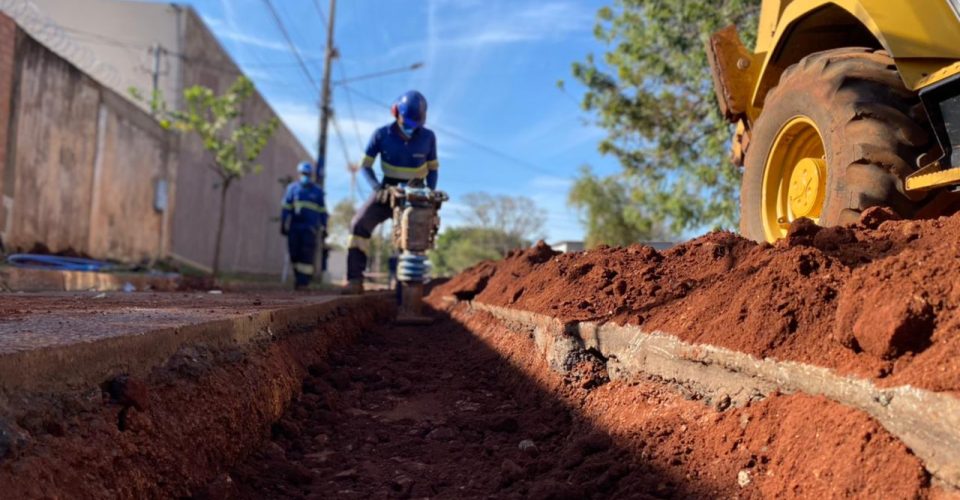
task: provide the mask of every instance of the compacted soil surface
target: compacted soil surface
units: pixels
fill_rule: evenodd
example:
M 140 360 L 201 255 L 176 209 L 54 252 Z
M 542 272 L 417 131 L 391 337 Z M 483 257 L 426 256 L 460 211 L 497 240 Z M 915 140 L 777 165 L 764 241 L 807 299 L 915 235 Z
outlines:
M 500 261 L 481 263 L 434 290 L 434 294 L 547 314 L 565 320 L 587 320 L 639 325 L 646 330 L 666 332 L 689 342 L 716 345 L 762 357 L 805 362 L 872 379 L 884 386 L 908 384 L 946 393 L 960 390 L 960 215 L 931 220 L 901 221 L 884 208 L 866 210 L 857 225 L 821 229 L 805 219 L 795 222 L 788 237 L 774 245 L 756 243 L 727 232 L 711 233 L 662 252 L 641 244 L 623 248 L 604 247 L 573 254 L 558 254 L 542 243 Z
M 940 495 L 916 458 L 898 441 L 865 415 L 819 398 L 796 395 L 771 397 L 737 409 L 721 403 L 710 405 L 660 381 L 608 382 L 603 362 L 586 353 L 568 376 L 551 371 L 538 353 L 529 335 L 513 332 L 488 315 L 461 304 L 450 308 L 432 327 L 381 327 L 365 332 L 353 346 L 331 353 L 327 362 L 311 365 L 299 398 L 272 428 L 272 438 L 256 454 L 213 482 L 200 496 L 210 498 L 651 498 L 824 496 L 828 497 L 913 498 Z

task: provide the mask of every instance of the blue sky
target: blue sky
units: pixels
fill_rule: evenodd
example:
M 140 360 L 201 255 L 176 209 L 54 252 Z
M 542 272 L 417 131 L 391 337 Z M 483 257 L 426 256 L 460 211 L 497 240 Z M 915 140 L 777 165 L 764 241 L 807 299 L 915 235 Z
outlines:
M 602 174 L 618 170 L 615 160 L 598 155 L 596 146 L 603 134 L 578 107 L 584 89 L 570 79 L 570 64 L 604 48 L 592 35 L 596 11 L 607 2 L 572 0 L 340 0 L 336 15 L 336 45 L 342 55 L 332 78 L 337 80 L 424 62 L 420 70 L 350 83 L 357 95 L 334 86 L 334 106 L 347 151 L 333 134 L 328 147 L 327 193 L 329 207 L 350 194 L 350 179 L 345 160 L 357 161 L 372 130 L 390 121 L 389 111 L 358 94 L 389 103 L 408 88 L 422 91 L 431 105 L 427 125 L 437 131 L 441 166 L 440 188 L 449 192 L 453 201 L 441 213 L 446 226 L 459 223 L 457 198 L 472 191 L 529 196 L 548 212 L 547 241 L 583 239 L 583 229 L 575 212 L 566 206 L 567 190 L 580 165 L 589 164 Z M 188 0 L 288 125 L 311 153 L 316 152 L 317 98 L 315 89 L 299 68 L 263 0 Z M 314 0 L 272 0 L 315 80 L 321 80 L 325 33 Z M 567 81 L 565 93 L 555 86 L 558 79 Z M 361 179 L 359 197 L 370 193 Z M 317 0 L 325 15 L 329 1 Z M 495 154 L 483 147 L 495 149 L 507 157 Z

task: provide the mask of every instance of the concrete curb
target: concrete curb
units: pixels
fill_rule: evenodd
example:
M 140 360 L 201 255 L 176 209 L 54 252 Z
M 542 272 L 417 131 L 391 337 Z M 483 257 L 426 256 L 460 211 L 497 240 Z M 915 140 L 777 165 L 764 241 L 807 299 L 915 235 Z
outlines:
M 77 388 L 94 386 L 119 373 L 145 377 L 153 368 L 162 364 L 184 346 L 202 345 L 212 348 L 240 346 L 261 340 L 266 340 L 310 329 L 349 313 L 351 309 L 368 306 L 374 301 L 383 301 L 385 296 L 380 293 L 362 296 L 333 298 L 314 304 L 280 307 L 231 318 L 197 322 L 173 328 L 163 328 L 87 342 L 79 342 L 0 355 L 0 392 L 9 395 L 25 392 L 56 392 Z
M 58 291 L 85 291 L 89 290 L 106 291 L 121 291 L 126 283 L 131 283 L 138 291 L 148 290 L 171 291 L 177 289 L 180 281 L 180 276 L 176 274 L 168 274 L 154 275 L 138 273 L 111 273 L 80 271 L 66 271 L 18 268 L 0 265 L 0 289 L 29 292 Z
M 838 403 L 866 412 L 910 448 L 933 476 L 954 487 L 960 487 L 960 399 L 945 393 L 939 393 L 908 386 L 878 388 L 870 380 L 839 375 L 829 369 L 796 362 L 761 359 L 743 353 L 709 345 L 691 344 L 663 332 L 647 332 L 637 327 L 589 322 L 564 322 L 549 316 L 470 301 L 469 307 L 488 313 L 512 327 L 532 334 L 539 349 L 554 370 L 563 371 L 569 368 L 568 360 L 579 351 L 593 349 L 606 358 L 611 379 L 622 379 L 645 375 L 680 384 L 702 395 L 728 395 L 736 405 L 752 398 L 778 392 L 824 396 Z

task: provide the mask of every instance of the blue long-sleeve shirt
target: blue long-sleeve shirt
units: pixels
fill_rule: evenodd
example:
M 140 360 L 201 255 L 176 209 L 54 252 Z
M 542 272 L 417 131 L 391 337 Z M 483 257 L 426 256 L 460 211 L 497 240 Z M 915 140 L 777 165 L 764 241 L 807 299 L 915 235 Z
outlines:
M 288 185 L 282 205 L 281 216 L 282 224 L 292 230 L 310 229 L 315 230 L 321 227 L 326 228 L 328 215 L 325 205 L 323 189 L 311 182 L 295 182 Z
M 418 178 L 426 180 L 428 187 L 435 189 L 437 184 L 439 164 L 437 157 L 437 146 L 435 133 L 424 127 L 418 128 L 411 137 L 405 136 L 395 122 L 378 129 L 371 138 L 366 149 L 362 164 L 365 177 L 374 189 L 378 189 L 382 186 L 373 169 L 376 157 L 380 156 L 381 169 L 384 175 L 382 185 L 392 185 Z

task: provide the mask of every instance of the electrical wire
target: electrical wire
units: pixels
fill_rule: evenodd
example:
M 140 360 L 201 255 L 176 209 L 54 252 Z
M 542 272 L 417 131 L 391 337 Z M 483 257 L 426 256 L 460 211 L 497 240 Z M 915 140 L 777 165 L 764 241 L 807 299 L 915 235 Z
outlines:
M 313 0 L 313 2 L 312 2 L 315 7 L 320 18 L 324 26 L 326 26 L 328 22 L 326 16 L 321 7 L 319 3 L 319 0 Z
M 353 126 L 359 150 L 363 150 L 364 146 L 363 141 L 354 109 L 352 94 L 348 90 L 346 93 L 348 108 Z M 346 78 L 346 74 L 342 60 L 338 57 L 337 62 L 342 78 Z
M 331 114 L 330 121 L 338 138 L 348 169 L 349 169 L 352 164 L 347 147 L 346 142 L 343 136 L 335 115 Z
M 296 46 L 293 42 L 291 37 L 278 14 L 271 0 L 263 0 L 270 11 L 278 27 L 286 41 L 291 52 L 296 58 L 303 73 L 317 91 L 319 93 L 321 89 L 320 86 L 309 71 L 304 60 Z
M 499 150 L 468 138 L 462 135 L 447 129 L 435 125 L 431 127 L 478 149 L 480 149 L 492 155 L 502 158 L 522 167 L 545 175 L 556 176 L 557 173 Z M 357 90 L 353 87 L 348 85 L 342 85 L 342 88 L 368 101 L 389 109 L 389 105 L 375 98 Z

